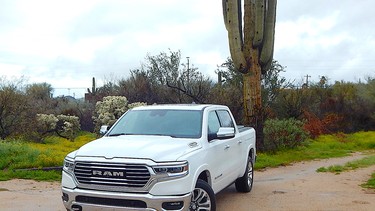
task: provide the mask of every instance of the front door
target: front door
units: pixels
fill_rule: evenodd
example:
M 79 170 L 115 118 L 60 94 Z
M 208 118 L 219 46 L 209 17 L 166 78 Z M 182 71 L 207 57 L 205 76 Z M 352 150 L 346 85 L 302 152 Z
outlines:
M 236 170 L 238 155 L 236 155 L 237 151 L 235 148 L 237 143 L 232 139 L 223 139 L 221 140 L 214 138 L 210 141 L 209 146 L 210 150 L 208 152 L 209 160 L 212 161 L 211 166 L 213 166 L 212 173 L 214 175 L 211 175 L 212 181 L 215 185 L 212 186 L 218 190 L 214 190 L 215 192 L 220 190 L 224 188 L 229 184 L 234 181 L 237 175 L 234 173 L 238 171 L 238 168 Z M 214 136 L 222 126 L 217 111 L 210 111 L 208 118 L 208 132 L 209 136 Z

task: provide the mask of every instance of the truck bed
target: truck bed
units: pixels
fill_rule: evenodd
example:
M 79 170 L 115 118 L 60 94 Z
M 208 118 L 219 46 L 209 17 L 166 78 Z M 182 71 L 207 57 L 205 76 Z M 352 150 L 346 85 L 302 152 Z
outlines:
M 240 133 L 241 133 L 247 130 L 251 129 L 251 127 L 247 127 L 243 125 L 238 125 L 237 127 Z

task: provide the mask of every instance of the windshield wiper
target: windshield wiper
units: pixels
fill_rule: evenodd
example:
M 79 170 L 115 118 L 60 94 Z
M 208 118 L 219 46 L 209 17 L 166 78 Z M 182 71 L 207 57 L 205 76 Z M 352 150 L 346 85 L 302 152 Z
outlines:
M 173 135 L 167 134 L 147 134 L 145 135 L 159 136 L 168 136 L 173 138 L 177 138 L 178 137 Z
M 107 135 L 113 137 L 116 136 L 129 135 L 136 135 L 138 134 L 128 133 L 115 133 L 113 134 L 112 134 Z
M 177 138 L 177 136 L 166 134 L 143 134 L 127 133 L 113 133 L 115 134 L 110 134 L 107 136 L 113 137 L 125 135 L 142 135 L 157 136 L 168 136 L 173 138 Z

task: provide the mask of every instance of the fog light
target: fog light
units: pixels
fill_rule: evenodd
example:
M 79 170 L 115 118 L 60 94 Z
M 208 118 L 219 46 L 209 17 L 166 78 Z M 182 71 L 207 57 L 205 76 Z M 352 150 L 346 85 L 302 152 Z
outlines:
M 76 211 L 82 211 L 82 207 L 79 205 L 73 205 L 71 210 Z
M 168 210 L 177 210 L 182 209 L 184 204 L 183 201 L 178 201 L 176 202 L 164 202 L 162 205 L 163 209 Z
M 69 200 L 69 195 L 65 193 L 63 193 L 62 198 L 62 199 L 64 202 L 68 202 Z

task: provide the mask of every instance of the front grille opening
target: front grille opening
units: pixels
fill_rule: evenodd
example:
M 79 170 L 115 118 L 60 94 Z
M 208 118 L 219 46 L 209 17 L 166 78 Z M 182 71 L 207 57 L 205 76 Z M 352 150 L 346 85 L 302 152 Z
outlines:
M 134 208 L 147 208 L 147 204 L 143 201 L 139 200 L 117 199 L 109 198 L 91 197 L 87 196 L 82 196 L 78 195 L 80 196 L 76 196 L 76 202 L 90 204 L 102 205 L 111 206 L 123 207 Z
M 147 184 L 151 177 L 150 173 L 146 166 L 140 165 L 135 165 L 112 163 L 99 163 L 81 162 L 77 162 L 75 166 L 74 173 L 77 180 L 80 184 L 91 185 L 108 186 L 112 186 L 130 188 L 144 188 L 146 184 Z

